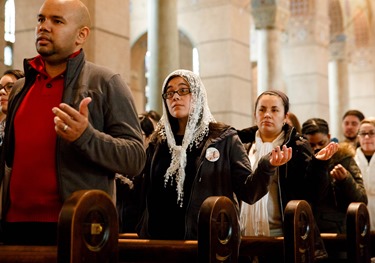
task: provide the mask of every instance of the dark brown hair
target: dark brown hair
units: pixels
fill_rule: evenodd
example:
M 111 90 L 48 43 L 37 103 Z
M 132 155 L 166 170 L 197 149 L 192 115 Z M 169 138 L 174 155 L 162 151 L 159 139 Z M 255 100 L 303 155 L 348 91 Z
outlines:
M 263 95 L 269 95 L 281 97 L 284 108 L 284 114 L 287 114 L 289 111 L 290 104 L 289 103 L 289 99 L 287 95 L 281 91 L 277 90 L 267 90 L 269 91 L 265 91 L 259 95 L 255 103 L 255 112 L 257 107 L 257 106 L 260 99 Z

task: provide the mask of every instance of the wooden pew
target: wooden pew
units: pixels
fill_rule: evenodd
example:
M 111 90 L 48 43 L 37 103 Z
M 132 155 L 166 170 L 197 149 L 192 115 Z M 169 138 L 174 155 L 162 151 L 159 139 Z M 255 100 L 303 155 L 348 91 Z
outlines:
M 240 237 L 237 216 L 233 204 L 227 197 L 209 197 L 202 207 L 199 218 L 199 230 L 200 236 L 198 240 L 146 240 L 140 239 L 134 234 L 118 234 L 117 216 L 115 208 L 109 196 L 102 191 L 91 190 L 75 192 L 65 203 L 60 215 L 59 224 L 58 246 L 12 246 L 0 245 L 0 262 L 127 262 L 220 262 L 219 260 L 227 262 L 237 262 L 238 255 L 252 256 L 257 255 L 267 255 L 271 252 L 280 255 L 281 261 L 285 254 L 285 262 L 310 262 L 313 254 L 312 240 L 311 209 L 305 201 L 293 201 L 288 204 L 285 214 L 285 237 Z M 367 209 L 362 203 L 348 207 L 348 229 L 355 229 L 355 237 L 357 248 L 355 254 L 367 255 L 369 238 L 375 240 L 375 231 L 370 234 L 363 229 L 368 219 L 366 215 Z M 339 235 L 326 237 L 322 234 L 325 241 L 330 241 L 334 244 L 345 244 L 346 236 Z M 353 262 L 366 262 L 355 258 Z
M 374 241 L 375 243 L 375 231 L 370 232 L 370 227 L 369 214 L 366 205 L 363 203 L 353 202 L 348 206 L 346 224 L 347 234 L 322 233 L 321 235 L 325 243 L 328 254 L 337 254 L 340 252 L 343 254 L 347 254 L 347 262 L 371 262 L 370 258 L 375 256 Z
M 295 200 L 288 203 L 285 210 L 284 229 L 285 234 L 284 237 L 265 237 L 245 236 L 241 237 L 240 256 L 267 256 L 271 254 L 278 257 L 281 262 L 291 263 L 304 262 L 313 262 L 314 251 L 313 218 L 311 209 L 308 203 L 302 200 Z
M 117 248 L 118 232 L 118 228 L 117 213 L 112 201 L 108 195 L 102 191 L 98 190 L 82 190 L 74 193 L 65 202 L 60 213 L 58 228 L 58 246 L 18 246 L 0 245 L 0 262 L 15 263 L 24 262 L 42 263 L 57 262 L 66 263 L 91 262 L 89 263 L 101 262 L 118 262 L 118 252 Z
M 108 195 L 98 190 L 75 192 L 64 204 L 60 214 L 58 228 L 58 246 L 14 246 L 0 245 L 0 262 L 65 262 L 88 262 L 92 263 L 99 262 L 119 262 L 119 256 L 129 259 L 133 253 L 135 261 L 140 262 L 145 257 L 157 262 L 165 262 L 169 259 L 181 262 L 213 262 L 217 259 L 226 259 L 230 262 L 236 262 L 238 257 L 239 239 L 239 229 L 237 217 L 233 203 L 227 197 L 210 197 L 202 205 L 199 216 L 199 230 L 200 234 L 199 241 L 145 240 L 136 239 L 124 250 L 118 251 L 118 245 L 125 242 L 119 241 L 117 214 L 116 209 Z
M 237 262 L 238 256 L 240 237 L 240 232 L 238 220 L 235 208 L 230 199 L 226 197 L 217 197 L 213 196 L 206 199 L 201 207 L 198 220 L 198 240 L 159 240 L 139 239 L 133 235 L 121 235 L 119 241 L 119 254 L 120 262 L 181 262 Z
M 133 234 L 124 234 L 120 235 L 119 244 L 119 254 L 120 262 L 237 262 L 237 256 L 234 254 L 237 248 L 242 256 L 252 256 L 267 255 L 271 252 L 280 256 L 281 261 L 284 257 L 284 250 L 286 257 L 285 262 L 291 263 L 298 262 L 313 262 L 313 219 L 311 209 L 306 201 L 292 201 L 287 205 L 285 221 L 286 233 L 285 240 L 281 237 L 240 237 L 239 232 L 237 215 L 234 210 L 228 213 L 227 208 L 233 206 L 228 198 L 229 204 L 224 205 L 220 203 L 211 205 L 210 202 L 216 201 L 217 197 L 210 197 L 202 206 L 199 223 L 199 234 L 198 241 L 185 241 L 179 240 L 171 241 L 139 239 Z M 201 221 L 201 215 L 208 214 L 204 218 L 204 222 Z M 229 246 L 227 246 L 231 239 L 234 243 Z M 199 259 L 195 256 L 198 250 Z M 234 223 L 231 231 L 231 222 Z M 211 230 L 211 234 L 207 232 Z

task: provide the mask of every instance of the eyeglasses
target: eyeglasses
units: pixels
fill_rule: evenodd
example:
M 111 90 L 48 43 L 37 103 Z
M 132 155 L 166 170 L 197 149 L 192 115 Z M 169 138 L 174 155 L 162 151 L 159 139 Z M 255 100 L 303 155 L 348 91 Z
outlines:
M 371 131 L 367 132 L 359 132 L 358 135 L 359 136 L 364 138 L 367 134 L 369 138 L 371 138 L 375 136 L 375 132 L 374 131 Z
M 4 86 L 0 84 L 0 90 L 4 89 L 6 92 L 7 93 L 9 93 L 13 87 L 14 83 L 12 82 L 8 82 L 8 83 L 4 85 Z
M 161 96 L 165 99 L 169 99 L 173 98 L 173 97 L 176 92 L 179 96 L 184 96 L 190 93 L 191 93 L 191 89 L 189 88 L 182 88 L 180 89 L 179 89 L 175 91 L 170 91 L 166 92 Z

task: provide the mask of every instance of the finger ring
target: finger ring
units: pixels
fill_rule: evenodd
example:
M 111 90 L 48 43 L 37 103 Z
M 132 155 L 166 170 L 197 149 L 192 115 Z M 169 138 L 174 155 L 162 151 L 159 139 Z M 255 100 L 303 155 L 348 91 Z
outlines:
M 66 130 L 67 130 L 69 126 L 66 124 L 65 125 L 63 128 L 63 131 L 66 132 Z

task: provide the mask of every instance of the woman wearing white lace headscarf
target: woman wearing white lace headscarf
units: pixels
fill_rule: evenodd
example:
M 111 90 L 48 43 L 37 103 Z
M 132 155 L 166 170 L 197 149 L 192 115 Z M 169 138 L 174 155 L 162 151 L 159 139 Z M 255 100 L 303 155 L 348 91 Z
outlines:
M 208 107 L 206 90 L 199 76 L 188 70 L 176 70 L 169 75 L 164 82 L 162 89 L 163 105 L 163 115 L 157 126 L 147 150 L 148 160 L 145 167 L 144 184 L 146 195 L 146 205 L 138 232 L 141 237 L 160 239 L 197 239 L 197 220 L 200 207 L 204 200 L 210 196 L 226 196 L 231 199 L 238 209 L 238 199 L 252 204 L 267 193 L 270 176 L 275 172 L 275 167 L 283 164 L 289 160 L 291 153 L 290 149 L 278 147 L 259 161 L 258 169 L 252 172 L 249 160 L 242 144 L 239 139 L 235 130 L 227 125 L 216 122 Z

